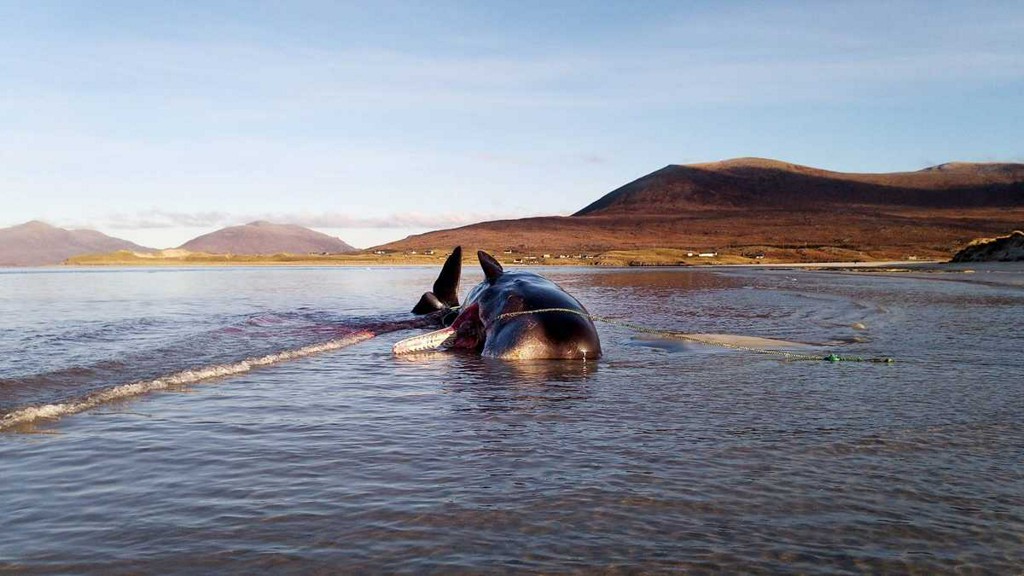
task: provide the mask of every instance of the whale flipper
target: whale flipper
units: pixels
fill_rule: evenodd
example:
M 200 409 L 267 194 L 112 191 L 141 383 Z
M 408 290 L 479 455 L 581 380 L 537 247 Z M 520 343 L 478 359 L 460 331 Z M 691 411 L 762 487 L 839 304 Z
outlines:
M 422 296 L 420 300 L 412 310 L 413 314 L 421 315 L 444 309 L 446 307 L 444 303 L 439 300 L 432 292 L 425 292 Z
M 434 282 L 432 291 L 424 293 L 420 300 L 412 310 L 414 314 L 422 315 L 447 308 L 454 308 L 459 305 L 458 294 L 461 277 L 462 253 L 461 246 L 457 246 L 446 260 L 438 277 Z

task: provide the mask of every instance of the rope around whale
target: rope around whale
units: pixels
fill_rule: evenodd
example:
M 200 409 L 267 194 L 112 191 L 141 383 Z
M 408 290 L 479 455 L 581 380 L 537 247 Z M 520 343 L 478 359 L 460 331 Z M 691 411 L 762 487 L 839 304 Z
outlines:
M 678 339 L 700 344 L 744 351 L 758 354 L 779 356 L 787 360 L 799 361 L 858 362 L 881 363 L 893 363 L 895 359 L 888 357 L 867 358 L 856 356 L 843 356 L 833 353 L 822 356 L 804 354 L 718 342 L 676 331 L 662 330 L 606 317 L 598 316 L 568 308 L 543 308 L 534 310 L 510 312 L 504 313 L 498 316 L 499 320 L 528 315 L 555 312 L 575 314 L 593 320 L 630 329 L 636 332 Z

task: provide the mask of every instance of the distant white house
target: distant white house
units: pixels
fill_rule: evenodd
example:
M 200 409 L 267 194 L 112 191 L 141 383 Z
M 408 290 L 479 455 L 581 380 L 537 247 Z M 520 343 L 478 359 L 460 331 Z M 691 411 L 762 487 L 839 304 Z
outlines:
M 715 252 L 702 252 L 698 254 L 698 257 L 703 258 L 710 258 L 717 257 L 719 253 Z

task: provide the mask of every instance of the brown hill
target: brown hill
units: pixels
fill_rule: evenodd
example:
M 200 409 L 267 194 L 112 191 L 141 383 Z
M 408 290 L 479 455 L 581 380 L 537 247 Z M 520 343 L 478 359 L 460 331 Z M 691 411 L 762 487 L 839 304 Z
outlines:
M 247 255 L 289 253 L 293 254 L 328 253 L 347 253 L 358 251 L 340 239 L 296 225 L 278 224 L 262 221 L 257 221 L 243 225 L 228 227 L 193 239 L 178 247 L 185 250 L 217 254 L 232 254 Z
M 520 253 L 598 253 L 614 250 L 669 248 L 754 256 L 762 253 L 775 260 L 899 259 L 907 257 L 946 258 L 974 237 L 993 235 L 1019 227 L 1024 218 L 1024 164 L 988 164 L 950 163 L 916 172 L 881 174 L 846 174 L 762 159 L 740 159 L 722 162 L 667 167 L 620 187 L 569 217 L 551 217 L 489 222 L 414 236 L 378 248 L 397 250 L 419 250 L 457 245 L 494 250 L 511 248 Z
M 721 162 L 689 165 L 671 165 L 614 190 L 576 213 L 576 216 L 603 214 L 660 214 L 692 210 L 755 207 L 762 208 L 814 210 L 832 205 L 859 206 L 941 208 L 962 208 L 1020 206 L 1024 203 L 1024 164 L 994 164 L 949 163 L 914 172 L 875 174 L 839 173 L 759 158 L 744 158 Z
M 59 264 L 69 257 L 82 254 L 101 253 L 119 250 L 147 251 L 151 250 L 128 241 L 108 236 L 94 230 L 68 230 L 37 221 L 32 221 L 27 223 L 6 228 L 0 229 L 0 266 L 38 266 Z

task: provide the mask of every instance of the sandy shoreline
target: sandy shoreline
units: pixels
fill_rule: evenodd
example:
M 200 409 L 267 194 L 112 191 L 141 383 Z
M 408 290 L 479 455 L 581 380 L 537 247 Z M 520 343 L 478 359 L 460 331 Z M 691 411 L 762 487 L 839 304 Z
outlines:
M 347 268 L 360 267 L 365 268 L 428 267 L 441 266 L 443 258 L 435 261 L 400 261 L 392 262 L 370 261 L 304 261 L 282 262 L 263 261 L 241 262 L 218 262 L 200 261 L 194 262 L 154 260 L 143 262 L 74 263 L 42 266 L 0 267 L 10 270 L 30 270 L 53 269 L 60 270 L 110 268 L 178 268 L 267 267 L 340 267 Z M 726 269 L 879 269 L 921 269 L 952 263 L 944 260 L 927 260 L 907 261 L 891 260 L 872 262 L 780 262 L 753 264 L 738 264 L 717 263 L 649 266 L 607 265 L 568 262 L 520 264 L 502 263 L 506 268 L 575 268 L 592 267 L 604 269 L 713 269 L 717 268 Z
M 745 268 L 920 268 L 951 263 L 947 260 L 890 260 L 892 261 L 852 262 L 820 262 L 786 263 L 748 264 L 729 264 L 721 266 L 732 268 L 740 267 Z

